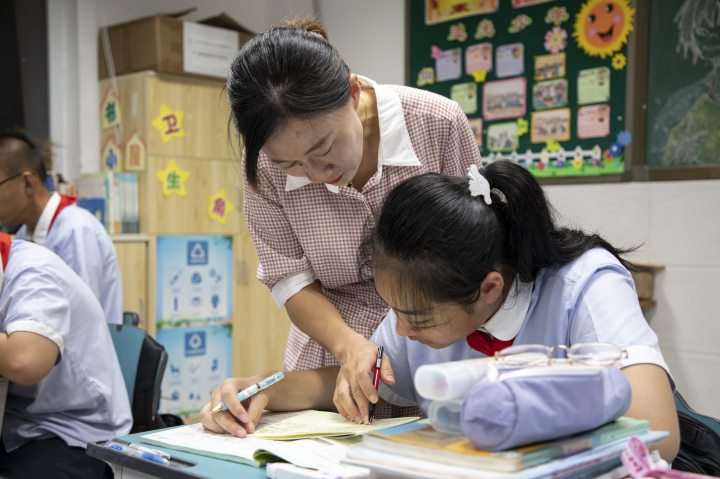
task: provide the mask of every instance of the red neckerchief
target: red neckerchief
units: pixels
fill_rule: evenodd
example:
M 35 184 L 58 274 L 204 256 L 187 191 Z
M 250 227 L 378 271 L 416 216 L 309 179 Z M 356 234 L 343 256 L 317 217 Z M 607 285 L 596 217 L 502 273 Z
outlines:
M 488 356 L 494 356 L 495 353 L 504 349 L 512 345 L 514 341 L 514 338 L 510 340 L 500 340 L 487 333 L 479 331 L 475 331 L 466 337 L 466 341 L 471 348 Z
M 7 266 L 9 256 L 12 242 L 11 236 L 5 233 L 0 233 L 0 259 L 2 262 L 2 271 L 5 271 Z
M 60 194 L 60 201 L 48 227 L 48 232 L 49 232 L 56 219 L 62 210 L 67 207 L 73 205 L 77 202 L 77 197 L 66 195 Z

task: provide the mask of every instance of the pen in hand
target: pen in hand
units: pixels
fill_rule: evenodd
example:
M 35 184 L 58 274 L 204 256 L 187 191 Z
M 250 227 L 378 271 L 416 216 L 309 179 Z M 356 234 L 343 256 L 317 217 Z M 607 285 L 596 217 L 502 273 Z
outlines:
M 284 372 L 277 372 L 272 375 L 238 392 L 236 397 L 239 402 L 244 401 L 261 391 L 266 389 L 278 382 L 284 378 Z M 212 409 L 211 413 L 216 413 L 228 410 L 227 405 L 221 401 Z
M 380 386 L 381 378 L 381 369 L 384 351 L 384 346 L 378 346 L 375 366 L 374 368 L 373 385 L 376 391 L 378 391 Z M 375 407 L 377 403 L 371 403 L 369 411 L 369 422 L 371 423 L 374 421 Z

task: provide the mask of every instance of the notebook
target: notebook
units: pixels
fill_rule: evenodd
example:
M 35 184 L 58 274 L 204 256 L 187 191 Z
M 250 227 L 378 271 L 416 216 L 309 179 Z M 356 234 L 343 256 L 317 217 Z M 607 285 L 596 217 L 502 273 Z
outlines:
M 281 460 L 306 468 L 325 470 L 336 468 L 345 453 L 347 446 L 341 443 L 318 438 L 293 441 L 275 441 L 251 437 L 239 438 L 229 435 L 205 431 L 201 423 L 164 430 L 143 436 L 142 442 L 228 461 L 246 464 L 257 467 L 262 467 L 269 462 Z
M 297 413 L 272 414 L 264 416 L 257 428 L 256 433 L 243 438 L 206 431 L 201 424 L 196 424 L 168 429 L 144 435 L 142 441 L 147 443 L 235 462 L 248 464 L 260 467 L 268 462 L 280 459 L 300 466 L 324 470 L 336 466 L 345 454 L 348 442 L 331 441 L 325 438 L 356 437 L 371 431 L 405 424 L 417 420 L 417 417 L 410 417 L 376 420 L 370 425 L 360 425 L 347 421 L 339 414 L 321 411 L 308 410 Z
M 280 415 L 269 416 L 260 423 L 252 437 L 256 438 L 276 440 L 291 440 L 318 437 L 331 437 L 360 436 L 371 432 L 403 425 L 419 420 L 419 417 L 406 417 L 383 419 L 377 419 L 370 424 L 356 424 L 349 421 L 339 414 L 325 411 L 310 410 L 297 413 L 287 413 Z

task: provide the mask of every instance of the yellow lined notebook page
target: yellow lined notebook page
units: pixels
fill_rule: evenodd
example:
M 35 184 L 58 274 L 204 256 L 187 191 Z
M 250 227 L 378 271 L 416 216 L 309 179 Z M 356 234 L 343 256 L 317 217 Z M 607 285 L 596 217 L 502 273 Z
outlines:
M 371 424 L 356 424 L 347 420 L 339 414 L 325 411 L 309 410 L 298 413 L 287 415 L 281 419 L 276 418 L 266 423 L 262 422 L 251 437 L 276 440 L 291 440 L 318 437 L 334 437 L 362 435 L 377 430 L 401 425 L 416 421 L 420 417 L 408 417 L 381 419 L 377 419 Z

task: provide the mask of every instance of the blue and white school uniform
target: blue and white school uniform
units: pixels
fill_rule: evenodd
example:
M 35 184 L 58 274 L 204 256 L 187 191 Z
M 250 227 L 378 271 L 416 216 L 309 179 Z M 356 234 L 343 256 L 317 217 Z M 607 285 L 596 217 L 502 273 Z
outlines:
M 88 211 L 75 205 L 74 200 L 66 201 L 70 198 L 53 192 L 39 219 L 32 237 L 28 237 L 25 225 L 20 229 L 16 236 L 47 247 L 59 256 L 83 279 L 93 292 L 102 306 L 107 322 L 111 324 L 122 324 L 123 313 L 122 283 L 116 255 L 112 242 L 103 225 Z
M 638 301 L 632 276 L 610 252 L 599 248 L 587 252 L 572 262 L 559 268 L 548 268 L 541 270 L 533 283 L 520 283 L 506 299 L 504 305 L 481 329 L 501 342 L 513 340 L 513 344 L 571 345 L 584 342 L 598 342 L 611 343 L 627 350 L 627 357 L 619 367 L 645 363 L 654 364 L 670 372 L 660 350 L 657 337 L 643 316 Z M 370 340 L 384 347 L 385 354 L 390 358 L 397 382 L 393 385 L 381 385 L 380 395 L 386 402 L 399 406 L 420 406 L 426 413 L 430 402 L 417 395 L 413 382 L 415 372 L 421 365 L 483 357 L 487 355 L 470 346 L 471 336 L 441 349 L 435 349 L 396 334 L 396 315 L 391 310 Z
M 56 436 L 72 447 L 85 447 L 87 443 L 108 440 L 128 433 L 132 423 L 131 411 L 124 382 L 102 309 L 89 287 L 58 257 L 47 249 L 23 240 L 15 240 L 10 243 L 7 235 L 0 234 L 0 241 L 6 246 L 0 250 L 4 265 L 0 278 L 0 332 L 8 334 L 19 332 L 31 332 L 44 337 L 56 344 L 59 352 L 58 362 L 37 385 L 29 387 L 10 384 L 5 411 L 2 435 L 5 450 L 9 453 L 30 441 Z

